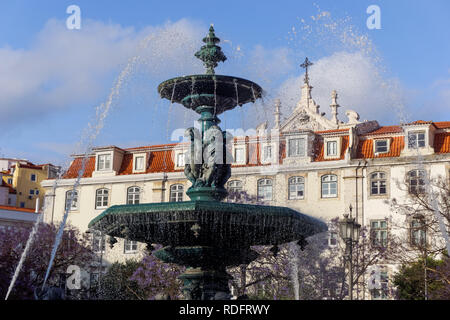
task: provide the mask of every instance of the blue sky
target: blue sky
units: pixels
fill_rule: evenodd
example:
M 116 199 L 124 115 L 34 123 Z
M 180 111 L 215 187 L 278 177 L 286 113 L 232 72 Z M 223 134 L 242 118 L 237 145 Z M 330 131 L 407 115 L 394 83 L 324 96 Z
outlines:
M 217 72 L 246 77 L 262 85 L 268 94 L 265 104 L 250 105 L 222 116 L 222 126 L 229 128 L 250 127 L 270 118 L 272 98 L 281 97 L 285 115 L 292 109 L 298 96 L 302 71 L 298 66 L 306 55 L 316 63 L 311 69 L 311 80 L 314 86 L 313 95 L 328 115 L 329 93 L 337 88 L 343 109 L 353 109 L 361 114 L 362 119 L 376 119 L 382 124 L 399 123 L 402 119 L 449 120 L 450 100 L 450 1 L 366 1 L 362 0 L 330 1 L 231 1 L 215 3 L 210 1 L 19 1 L 0 3 L 0 101 L 3 129 L 0 135 L 0 156 L 23 157 L 37 163 L 50 162 L 61 164 L 68 159 L 71 152 L 83 150 L 82 132 L 90 125 L 95 125 L 95 108 L 106 100 L 117 77 L 133 56 L 140 41 L 150 35 L 145 49 L 139 53 L 143 63 L 137 64 L 125 78 L 119 94 L 114 98 L 104 126 L 94 141 L 94 145 L 115 145 L 126 147 L 166 142 L 175 128 L 191 126 L 195 115 L 185 112 L 182 108 L 160 100 L 156 93 L 157 83 L 174 76 L 202 72 L 202 65 L 192 57 L 210 23 L 214 24 L 228 60 Z M 71 3 L 81 7 L 82 30 L 65 29 L 66 9 Z M 366 8 L 374 3 L 381 8 L 381 30 L 369 30 L 366 26 Z M 397 104 L 403 111 L 393 112 Z

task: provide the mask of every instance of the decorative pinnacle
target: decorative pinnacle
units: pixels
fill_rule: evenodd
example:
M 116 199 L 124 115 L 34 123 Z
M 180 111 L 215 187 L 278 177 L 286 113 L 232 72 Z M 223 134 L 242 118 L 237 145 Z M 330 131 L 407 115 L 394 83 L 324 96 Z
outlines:
M 200 50 L 195 53 L 195 55 L 198 59 L 202 60 L 206 68 L 206 74 L 215 74 L 214 68 L 218 66 L 218 62 L 223 62 L 227 59 L 223 52 L 222 53 L 221 47 L 216 45 L 221 40 L 215 35 L 212 23 L 209 29 L 209 34 L 202 41 L 207 45 L 202 46 Z

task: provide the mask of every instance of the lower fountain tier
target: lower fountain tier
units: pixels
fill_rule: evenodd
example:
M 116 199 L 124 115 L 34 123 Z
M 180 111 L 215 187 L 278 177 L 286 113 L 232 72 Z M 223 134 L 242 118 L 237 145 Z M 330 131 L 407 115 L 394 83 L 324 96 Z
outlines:
M 193 246 L 213 246 L 217 248 L 233 248 L 240 249 L 255 245 L 276 245 L 301 239 L 327 230 L 326 223 L 286 207 L 252 205 L 213 201 L 198 201 L 194 201 L 112 206 L 90 222 L 88 227 L 101 231 L 107 235 L 145 243 L 157 243 L 172 247 Z

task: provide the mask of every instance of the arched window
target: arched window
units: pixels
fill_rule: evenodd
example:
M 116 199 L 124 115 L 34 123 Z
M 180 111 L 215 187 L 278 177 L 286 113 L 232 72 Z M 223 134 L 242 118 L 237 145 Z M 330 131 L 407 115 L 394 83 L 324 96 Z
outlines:
M 414 194 L 420 194 L 425 192 L 425 178 L 426 174 L 424 170 L 413 170 L 408 172 L 407 177 L 409 188 L 409 193 Z
M 178 202 L 183 201 L 184 186 L 180 184 L 175 184 L 177 185 L 172 185 L 170 188 L 170 202 Z
M 96 192 L 96 209 L 106 208 L 108 205 L 109 195 L 109 191 L 106 189 L 98 189 Z
M 76 191 L 70 190 L 66 192 L 65 207 L 65 209 L 74 210 L 78 209 L 78 192 Z M 72 198 L 72 203 L 71 201 Z
M 135 186 L 131 187 L 130 186 L 127 190 L 127 204 L 139 204 L 140 202 L 140 188 Z
M 335 175 L 323 175 L 321 179 L 321 192 L 322 198 L 330 198 L 337 197 L 337 176 Z
M 375 172 L 370 175 L 371 182 L 371 195 L 381 195 L 386 194 L 386 174 L 382 172 Z
M 233 180 L 228 182 L 228 190 L 231 192 L 241 192 L 243 190 L 243 186 L 242 181 L 238 180 Z
M 258 181 L 258 196 L 257 194 L 258 200 L 267 201 L 273 200 L 272 199 L 273 184 L 271 179 L 261 179 L 259 180 Z
M 426 243 L 426 227 L 425 223 L 424 218 L 423 216 L 418 216 L 411 220 L 410 227 L 410 235 L 411 243 L 413 246 L 417 246 L 421 247 L 425 245 Z
M 305 186 L 303 177 L 292 177 L 288 179 L 289 191 L 289 199 L 303 199 L 304 197 L 304 192 Z

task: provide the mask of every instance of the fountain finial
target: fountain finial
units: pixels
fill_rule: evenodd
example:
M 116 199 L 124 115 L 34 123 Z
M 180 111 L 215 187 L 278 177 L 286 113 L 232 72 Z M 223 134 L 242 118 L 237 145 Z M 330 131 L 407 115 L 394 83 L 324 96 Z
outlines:
M 206 68 L 206 74 L 215 74 L 214 68 L 218 66 L 218 62 L 223 62 L 227 59 L 223 52 L 222 53 L 221 47 L 216 45 L 220 40 L 215 34 L 213 25 L 211 24 L 208 35 L 202 40 L 206 45 L 202 46 L 200 50 L 195 53 L 195 56 L 201 60 L 202 60 Z

